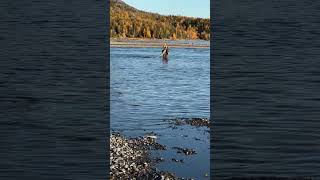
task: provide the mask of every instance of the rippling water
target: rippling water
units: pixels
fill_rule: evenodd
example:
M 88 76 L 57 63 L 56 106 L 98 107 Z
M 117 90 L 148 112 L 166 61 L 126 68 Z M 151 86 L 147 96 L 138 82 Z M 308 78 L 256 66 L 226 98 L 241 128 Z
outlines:
M 194 177 L 203 178 L 203 173 L 209 173 L 209 133 L 200 128 L 182 127 L 177 130 L 172 130 L 164 120 L 180 117 L 209 117 L 210 113 L 209 95 L 210 89 L 210 82 L 209 49 L 189 49 L 179 48 L 171 49 L 168 61 L 164 61 L 159 56 L 161 48 L 111 48 L 111 119 L 111 128 L 115 130 L 119 130 L 130 136 L 140 136 L 147 132 L 153 131 L 158 134 L 160 143 L 167 145 L 169 150 L 165 152 L 154 152 L 170 161 L 176 154 L 174 150 L 170 150 L 170 147 L 178 146 L 194 148 L 200 153 L 192 157 L 177 156 L 185 160 L 185 164 L 162 163 L 158 167 L 163 170 L 174 171 L 179 175 L 185 177 Z M 194 138 L 201 138 L 200 142 L 194 141 Z M 188 138 L 182 136 L 187 134 Z M 197 163 L 197 167 L 193 166 Z
M 215 35 L 213 39 L 213 91 L 213 106 L 214 134 L 212 143 L 213 173 L 217 179 L 226 177 L 239 176 L 303 176 L 320 177 L 319 165 L 320 161 L 320 136 L 319 132 L 320 122 L 320 96 L 319 91 L 320 87 L 319 58 L 320 47 L 319 34 L 319 21 L 318 14 L 320 3 L 315 1 L 232 1 L 216 1 L 214 13 Z
M 0 141 L 1 145 L 0 152 L 0 179 L 105 179 L 108 171 L 106 150 L 109 146 L 105 145 L 108 135 L 105 130 L 108 126 L 107 115 L 107 83 L 106 62 L 107 56 L 105 34 L 107 16 L 106 11 L 107 6 L 105 2 L 79 0 L 75 1 L 45 1 L 31 0 L 29 1 L 0 1 L 0 52 L 1 56 L 0 75 Z

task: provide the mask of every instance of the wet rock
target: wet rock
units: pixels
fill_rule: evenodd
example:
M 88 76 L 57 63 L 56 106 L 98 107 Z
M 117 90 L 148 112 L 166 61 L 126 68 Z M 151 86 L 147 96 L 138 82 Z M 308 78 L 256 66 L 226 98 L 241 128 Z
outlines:
M 173 148 L 173 149 L 177 149 L 177 153 L 184 153 L 186 155 L 190 155 L 197 154 L 195 150 L 186 148 L 174 147 Z
M 210 119 L 208 118 L 180 118 L 182 119 L 177 119 L 173 120 L 174 124 L 174 125 L 179 126 L 188 124 L 189 125 L 199 127 L 206 127 L 210 128 Z
M 183 179 L 181 178 L 176 177 L 173 173 L 166 172 L 162 172 L 157 175 L 159 175 L 161 179 L 156 179 L 159 180 L 179 180 Z
M 126 138 L 122 136 L 118 133 L 113 133 L 110 138 L 110 180 L 125 179 L 169 179 L 180 179 L 173 174 L 166 172 L 158 172 L 155 168 L 153 162 L 151 161 L 150 154 L 149 150 L 153 148 L 164 148 L 162 145 L 154 141 L 149 138 Z
M 145 134 L 147 136 L 158 136 L 158 134 L 157 134 L 152 131 Z
M 150 143 L 154 143 L 156 141 L 157 137 L 158 136 L 149 135 L 144 137 L 146 138 L 146 140 Z
M 186 120 L 186 123 L 193 126 L 205 126 L 209 128 L 210 128 L 210 120 L 207 118 L 191 118 L 193 119 Z
M 165 160 L 164 159 L 160 157 L 156 157 L 154 160 L 155 163 L 164 162 Z
M 175 125 L 185 125 L 186 123 L 187 122 L 183 119 L 176 119 L 175 121 Z
M 174 158 L 170 159 L 174 162 L 176 162 L 183 163 L 184 161 L 182 159 L 178 160 Z
M 143 141 L 144 145 L 148 147 L 149 150 L 165 150 L 167 149 L 165 145 L 159 144 L 161 143 L 156 142 L 157 137 L 155 136 L 154 136 L 148 135 L 150 136 L 145 136 L 143 139 Z
M 172 161 L 174 162 L 178 162 L 180 161 L 174 158 L 172 158 Z
M 166 150 L 167 149 L 166 146 L 158 143 L 154 143 L 154 145 L 153 145 L 156 151 L 157 150 Z

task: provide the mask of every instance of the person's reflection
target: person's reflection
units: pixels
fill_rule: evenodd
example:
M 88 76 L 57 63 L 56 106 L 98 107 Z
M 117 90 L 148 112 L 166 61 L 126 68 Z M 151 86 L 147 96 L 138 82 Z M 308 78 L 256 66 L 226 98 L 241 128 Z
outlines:
M 168 64 L 168 57 L 163 57 L 162 60 L 163 64 Z

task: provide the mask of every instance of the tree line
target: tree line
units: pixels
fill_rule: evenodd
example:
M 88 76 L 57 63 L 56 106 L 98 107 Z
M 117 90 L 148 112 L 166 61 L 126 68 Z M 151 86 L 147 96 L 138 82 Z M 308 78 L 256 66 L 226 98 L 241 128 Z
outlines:
M 210 19 L 196 18 L 180 16 L 165 16 L 154 13 L 151 13 L 138 10 L 118 0 L 119 1 L 110 1 L 110 34 L 112 38 L 146 38 L 169 39 L 199 39 L 210 40 Z

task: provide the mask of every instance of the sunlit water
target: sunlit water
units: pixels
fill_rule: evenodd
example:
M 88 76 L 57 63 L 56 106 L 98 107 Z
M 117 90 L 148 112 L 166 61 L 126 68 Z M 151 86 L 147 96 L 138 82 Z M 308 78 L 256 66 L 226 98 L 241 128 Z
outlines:
M 111 48 L 111 121 L 111 129 L 122 132 L 127 136 L 133 137 L 140 136 L 152 131 L 158 134 L 158 141 L 167 146 L 167 151 L 157 151 L 153 152 L 154 156 L 159 156 L 164 158 L 165 162 L 158 164 L 157 168 L 173 172 L 182 177 L 190 177 L 198 179 L 203 179 L 205 173 L 209 173 L 209 146 L 209 133 L 206 128 L 198 128 L 187 126 L 182 126 L 177 129 L 170 128 L 167 120 L 179 117 L 209 117 L 210 102 L 210 70 L 209 61 L 210 53 L 208 48 L 198 49 L 192 49 L 178 48 L 170 49 L 170 53 L 168 61 L 164 61 L 159 57 L 161 50 L 160 48 Z M 177 154 L 176 150 L 170 149 L 175 146 L 195 149 L 198 155 L 186 156 L 183 154 Z M 185 163 L 176 163 L 171 161 L 171 158 L 183 159 Z M 197 142 L 195 138 L 201 139 Z

